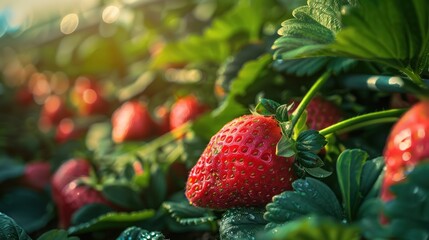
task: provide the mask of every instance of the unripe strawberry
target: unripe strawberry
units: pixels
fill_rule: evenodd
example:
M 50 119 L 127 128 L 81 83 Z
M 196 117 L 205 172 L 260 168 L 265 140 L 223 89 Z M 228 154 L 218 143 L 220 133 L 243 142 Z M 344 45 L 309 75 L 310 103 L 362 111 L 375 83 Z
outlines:
M 119 143 L 126 141 L 133 140 L 143 140 L 151 137 L 154 132 L 156 128 L 154 123 L 146 106 L 138 101 L 128 101 L 122 105 L 113 113 L 112 118 L 112 137 L 114 142 Z
M 276 155 L 276 146 L 282 135 L 278 123 L 273 117 L 253 115 L 245 115 L 228 123 L 217 133 L 213 136 L 197 163 L 192 169 L 187 180 L 186 195 L 191 204 L 200 207 L 216 209 L 224 209 L 243 206 L 263 206 L 270 202 L 273 196 L 291 188 L 291 183 L 297 178 L 292 168 L 294 158 L 281 157 Z

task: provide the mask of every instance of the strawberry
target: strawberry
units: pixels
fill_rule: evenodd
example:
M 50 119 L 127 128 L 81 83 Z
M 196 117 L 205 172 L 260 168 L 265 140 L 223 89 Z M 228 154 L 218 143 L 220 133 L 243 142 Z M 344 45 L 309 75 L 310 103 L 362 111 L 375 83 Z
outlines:
M 66 185 L 72 181 L 80 177 L 85 176 L 89 176 L 90 171 L 91 167 L 90 163 L 84 159 L 72 159 L 63 163 L 54 174 L 51 182 L 53 199 L 58 205 L 61 201 L 61 192 Z
M 70 117 L 71 113 L 67 107 L 65 102 L 60 96 L 54 95 L 52 95 L 47 98 L 46 99 L 42 108 L 39 120 L 39 125 L 42 129 L 43 130 L 47 130 L 52 127 L 58 124 L 63 118 Z
M 273 117 L 256 115 L 244 115 L 228 123 L 217 133 L 211 139 L 198 161 L 189 174 L 186 186 L 186 195 L 191 204 L 201 207 L 216 209 L 224 209 L 241 206 L 262 206 L 270 202 L 273 196 L 291 188 L 291 183 L 297 178 L 292 169 L 294 158 L 281 157 L 276 155 L 276 146 L 282 135 L 278 123 Z
M 155 124 L 151 117 L 146 105 L 145 105 L 138 101 L 127 101 L 115 111 L 112 116 L 112 137 L 115 143 L 120 143 L 129 140 L 143 140 L 151 137 L 154 132 Z
M 169 109 L 165 106 L 161 106 L 157 108 L 156 107 L 155 114 L 156 123 L 158 131 L 158 133 L 156 134 L 160 135 L 164 134 L 170 131 L 170 113 Z
M 81 115 L 86 116 L 98 114 L 106 114 L 109 110 L 109 104 L 102 94 L 102 89 L 100 85 L 93 79 L 84 77 L 77 78 L 72 90 L 71 95 L 72 101 L 77 107 L 78 111 Z
M 41 191 L 45 189 L 45 187 L 49 185 L 50 183 L 52 174 L 51 173 L 51 166 L 49 162 L 32 162 L 34 163 L 30 163 L 26 164 L 22 181 L 23 181 L 24 185 L 25 185 L 33 189 Z
M 178 127 L 191 120 L 193 120 L 208 110 L 208 106 L 202 104 L 194 95 L 190 95 L 177 100 L 171 109 L 170 118 L 170 126 L 172 130 Z
M 413 169 L 420 162 L 429 159 L 429 101 L 423 101 L 414 105 L 396 122 L 391 131 L 387 140 L 384 151 L 384 155 L 386 166 L 386 170 L 383 182 L 381 196 L 382 200 L 386 202 L 391 200 L 394 198 L 393 194 L 389 191 L 389 187 L 405 179 L 407 172 Z
M 306 120 L 307 125 L 310 129 L 319 130 L 323 129 L 336 123 L 340 121 L 342 117 L 342 114 L 339 108 L 333 103 L 321 97 L 318 96 L 313 98 L 307 106 L 306 111 L 307 109 L 307 122 Z M 294 104 L 292 108 L 289 110 L 290 115 L 297 107 L 300 101 L 298 100 L 293 100 Z
M 103 204 L 110 206 L 111 204 L 103 197 L 101 193 L 92 187 L 80 184 L 82 180 L 78 178 L 72 181 L 65 186 L 62 190 L 62 201 L 60 205 L 60 227 L 65 228 L 69 227 L 71 220 L 72 215 L 78 210 L 82 207 L 88 204 L 98 203 Z
M 67 140 L 77 139 L 83 135 L 84 135 L 85 131 L 85 129 L 77 127 L 72 118 L 65 118 L 60 121 L 60 122 L 56 130 L 55 137 L 56 142 L 59 143 L 63 143 L 69 141 Z

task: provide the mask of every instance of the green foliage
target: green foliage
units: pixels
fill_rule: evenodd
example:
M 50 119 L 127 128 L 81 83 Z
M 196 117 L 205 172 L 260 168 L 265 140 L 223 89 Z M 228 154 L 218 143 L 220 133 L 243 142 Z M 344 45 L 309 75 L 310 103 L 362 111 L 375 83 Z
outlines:
M 154 240 L 164 240 L 165 236 L 161 233 L 156 231 L 150 232 L 146 230 L 142 229 L 138 227 L 129 227 L 121 233 L 117 240 L 149 240 L 147 239 Z
M 97 218 L 98 217 L 113 211 L 113 209 L 106 205 L 97 203 L 92 203 L 94 204 L 89 204 L 85 205 L 80 208 L 74 213 L 73 214 L 71 220 L 72 225 L 77 225 L 85 223 Z
M 382 171 L 384 166 L 382 158 L 377 158 L 373 160 L 367 160 L 368 154 L 364 151 L 357 149 L 348 149 L 341 153 L 337 161 L 337 172 L 338 180 L 341 191 L 342 198 L 345 211 L 348 220 L 351 221 L 355 220 L 362 202 L 378 195 L 378 190 L 379 186 L 375 185 Z
M 41 236 L 36 239 L 39 240 L 79 240 L 79 238 L 75 236 L 71 237 L 70 238 L 67 232 L 67 231 L 60 229 L 55 229 L 51 230 L 42 234 Z
M 17 178 L 23 175 L 24 173 L 24 165 L 18 163 L 16 160 L 12 159 L 5 155 L 0 155 L 0 183 L 1 183 L 8 180 Z
M 6 214 L 15 220 L 25 231 L 30 233 L 45 227 L 48 223 L 53 217 L 53 209 L 49 198 L 45 194 L 33 191 L 28 189 L 22 188 L 15 188 L 1 196 L 0 201 L 0 211 Z
M 119 206 L 127 209 L 138 210 L 144 208 L 144 204 L 141 199 L 140 195 L 140 191 L 132 187 L 131 184 L 125 183 L 111 183 L 103 185 L 102 193 L 104 197 L 113 203 Z
M 233 208 L 228 210 L 224 213 L 220 222 L 220 226 L 219 230 L 220 234 L 220 239 L 230 240 L 234 239 L 247 240 L 255 239 L 256 235 L 264 230 L 264 227 L 267 222 L 263 217 L 264 211 L 263 209 L 253 208 Z
M 259 102 L 255 108 L 255 111 L 260 114 L 265 115 L 271 115 L 276 114 L 277 110 L 280 106 L 280 104 L 272 100 L 264 98 L 260 98 Z
M 328 217 L 315 216 L 311 216 L 306 218 L 302 218 L 297 220 L 278 227 L 273 229 L 267 233 L 256 239 L 289 240 L 318 240 L 322 239 L 327 240 L 357 240 L 361 239 L 360 234 L 359 228 L 355 226 L 342 224 Z
M 142 221 L 150 218 L 155 215 L 155 211 L 150 209 L 149 210 L 145 210 L 133 212 L 112 212 L 104 214 L 96 218 L 85 223 L 70 227 L 68 230 L 68 234 L 79 234 L 104 230 L 115 228 L 125 228 Z
M 170 215 L 174 219 L 181 224 L 186 225 L 193 225 L 204 224 L 212 222 L 216 219 L 216 217 L 213 212 L 207 209 L 203 208 L 195 207 L 189 204 L 189 202 L 185 200 L 186 201 L 176 202 L 167 201 L 163 203 L 163 207 Z
M 294 191 L 287 191 L 273 197 L 273 202 L 268 204 L 266 207 L 266 211 L 264 218 L 269 222 L 265 228 L 270 229 L 286 224 L 286 223 L 308 215 L 312 215 L 316 214 L 322 216 L 329 216 L 341 221 L 343 218 L 343 214 L 342 209 L 334 193 L 327 185 L 316 179 L 308 177 L 308 178 L 295 180 L 292 184 Z
M 26 233 L 13 219 L 6 215 L 0 212 L 0 239 L 17 240 L 31 240 L 31 239 Z
M 404 1 L 398 0 L 391 1 L 375 0 L 362 0 L 354 7 L 355 3 L 351 3 L 346 7 L 341 0 L 310 1 L 306 5 L 294 10 L 293 14 L 295 18 L 285 21 L 279 31 L 282 36 L 272 45 L 276 50 L 276 56 L 283 59 L 292 59 L 305 57 L 326 56 L 344 57 L 374 61 L 401 71 L 417 83 L 422 83 L 418 74 L 428 67 L 429 13 L 429 6 L 427 1 L 421 0 Z M 342 11 L 346 12 L 343 16 Z

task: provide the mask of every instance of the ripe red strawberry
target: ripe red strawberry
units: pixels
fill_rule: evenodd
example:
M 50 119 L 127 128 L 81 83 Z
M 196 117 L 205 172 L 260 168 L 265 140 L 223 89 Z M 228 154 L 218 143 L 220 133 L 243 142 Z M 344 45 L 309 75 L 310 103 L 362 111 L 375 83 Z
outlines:
M 99 114 L 105 114 L 109 112 L 109 104 L 102 94 L 102 89 L 100 85 L 93 79 L 86 77 L 77 78 L 72 90 L 71 95 L 72 101 L 77 108 L 79 113 L 84 116 Z
M 151 136 L 156 128 L 154 123 L 146 106 L 138 101 L 130 101 L 126 102 L 115 111 L 112 116 L 112 137 L 115 143 L 120 143 L 129 140 L 143 140 Z
M 340 121 L 342 117 L 342 114 L 339 108 L 333 103 L 321 97 L 318 96 L 313 98 L 307 106 L 306 111 L 307 109 L 307 122 L 306 120 L 307 125 L 310 129 L 319 130 L 323 129 Z M 292 108 L 289 112 L 291 114 L 297 107 L 300 101 L 294 99 L 294 104 Z
M 170 113 L 169 109 L 165 106 L 159 106 L 155 111 L 155 116 L 156 124 L 158 129 L 157 134 L 160 135 L 164 134 L 170 131 Z
M 46 130 L 56 125 L 64 118 L 70 117 L 71 113 L 67 107 L 66 104 L 63 99 L 59 96 L 55 95 L 50 95 L 45 101 L 40 115 L 39 122 L 39 126 L 43 129 L 41 130 Z
M 61 208 L 59 212 L 60 216 L 60 227 L 65 228 L 69 227 L 71 222 L 71 218 L 74 213 L 82 207 L 88 204 L 97 203 L 104 204 L 110 206 L 111 204 L 103 197 L 101 193 L 95 189 L 85 185 L 79 184 L 82 179 L 75 179 L 64 187 L 61 193 L 63 202 L 60 204 L 60 208 Z
M 82 159 L 71 159 L 62 164 L 54 174 L 51 182 L 53 199 L 58 205 L 61 201 L 61 193 L 63 189 L 67 184 L 76 179 L 80 177 L 87 176 L 89 175 L 91 167 L 90 163 L 86 160 Z
M 253 115 L 246 115 L 235 119 L 227 124 L 216 134 L 212 138 L 197 163 L 192 169 L 187 180 L 186 195 L 191 204 L 204 208 L 221 209 L 243 206 L 261 206 L 270 202 L 273 196 L 291 188 L 291 183 L 297 178 L 292 169 L 294 158 L 281 157 L 276 155 L 276 145 L 281 137 L 281 131 L 276 120 L 272 117 Z
M 56 130 L 55 139 L 57 143 L 63 143 L 69 141 L 67 140 L 77 139 L 83 135 L 84 135 L 85 131 L 85 129 L 77 127 L 72 118 L 65 118 L 60 121 L 60 122 Z
M 386 170 L 382 187 L 381 197 L 383 201 L 388 201 L 394 198 L 393 194 L 389 190 L 390 186 L 399 182 L 405 179 L 407 172 L 414 168 L 419 162 L 429 159 L 429 101 L 422 101 L 412 106 L 397 122 L 392 129 L 388 138 L 384 151 L 384 156 L 386 164 Z
M 52 174 L 51 173 L 51 166 L 49 162 L 34 162 L 32 163 L 28 163 L 25 167 L 23 178 L 22 177 L 23 184 L 33 189 L 41 191 L 45 189 L 44 188 L 50 184 Z
M 172 130 L 178 127 L 191 120 L 193 120 L 208 110 L 208 106 L 202 104 L 195 96 L 191 95 L 180 99 L 172 106 L 170 116 L 170 126 Z

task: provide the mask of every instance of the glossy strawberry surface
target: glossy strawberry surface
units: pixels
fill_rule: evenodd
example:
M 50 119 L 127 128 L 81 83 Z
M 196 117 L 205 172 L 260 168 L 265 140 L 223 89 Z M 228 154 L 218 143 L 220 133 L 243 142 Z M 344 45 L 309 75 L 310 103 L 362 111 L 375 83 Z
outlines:
M 389 190 L 390 186 L 402 181 L 406 178 L 407 172 L 411 171 L 418 163 L 425 160 L 429 160 L 429 101 L 422 101 L 412 106 L 396 123 L 393 127 L 388 138 L 384 151 L 384 156 L 386 164 L 386 171 L 382 187 L 382 200 L 388 201 L 394 198 L 393 194 Z
M 224 126 L 218 133 L 213 136 L 197 163 L 192 169 L 187 180 L 186 195 L 191 204 L 201 207 L 216 209 L 224 209 L 241 206 L 262 206 L 270 202 L 273 196 L 291 188 L 291 184 L 296 178 L 292 168 L 294 159 L 276 156 L 276 145 L 281 137 L 281 131 L 276 120 L 272 117 L 253 115 L 246 115 L 235 119 Z
M 154 122 L 151 117 L 146 105 L 138 101 L 128 101 L 122 105 L 113 113 L 112 118 L 112 137 L 114 142 L 119 143 L 126 141 L 133 140 L 143 140 L 152 136 L 156 131 L 156 127 Z

